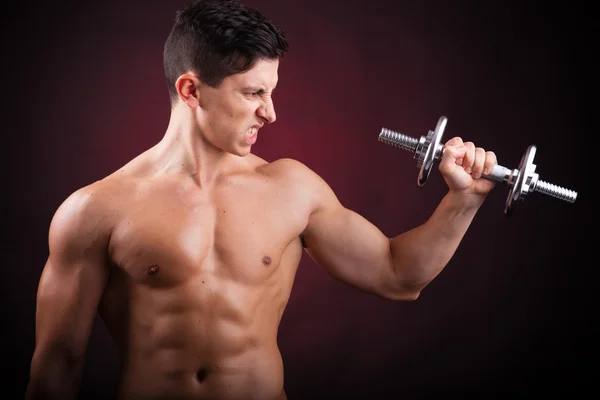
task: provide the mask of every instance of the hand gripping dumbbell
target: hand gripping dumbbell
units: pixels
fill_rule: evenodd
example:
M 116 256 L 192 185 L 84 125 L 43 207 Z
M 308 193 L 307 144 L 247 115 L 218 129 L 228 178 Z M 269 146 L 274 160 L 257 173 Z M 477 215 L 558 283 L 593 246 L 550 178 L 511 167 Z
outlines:
M 525 196 L 533 192 L 539 192 L 572 203 L 577 199 L 577 192 L 560 187 L 541 180 L 535 171 L 536 165 L 532 163 L 536 152 L 536 145 L 530 145 L 525 152 L 517 169 L 509 169 L 500 165 L 496 165 L 489 175 L 482 175 L 483 178 L 498 182 L 506 182 L 510 187 L 504 211 L 505 215 L 511 216 L 518 201 L 523 201 Z M 428 178 L 433 165 L 441 160 L 443 146 L 440 142 L 448 119 L 443 115 L 439 119 L 434 131 L 429 131 L 427 136 L 422 136 L 418 139 L 384 128 L 380 132 L 379 141 L 414 153 L 414 157 L 417 161 L 417 166 L 420 170 L 418 175 L 417 184 L 420 188 L 424 186 Z

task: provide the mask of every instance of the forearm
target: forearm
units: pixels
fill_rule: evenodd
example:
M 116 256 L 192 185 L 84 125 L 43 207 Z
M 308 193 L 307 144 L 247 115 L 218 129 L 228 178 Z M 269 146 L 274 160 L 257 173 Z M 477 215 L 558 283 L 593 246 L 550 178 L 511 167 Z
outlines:
M 25 400 L 32 400 L 43 399 L 48 400 L 52 399 L 69 400 L 77 398 L 77 394 L 80 388 L 82 364 L 63 356 L 44 354 L 46 355 L 34 356 L 32 361 L 30 371 L 30 377 L 25 398 Z
M 464 195 L 456 194 L 449 192 L 442 200 L 428 220 L 424 224 L 390 239 L 390 247 L 392 263 L 399 291 L 417 294 L 442 271 L 454 254 L 464 236 L 483 200 L 481 197 L 473 197 L 469 199 Z

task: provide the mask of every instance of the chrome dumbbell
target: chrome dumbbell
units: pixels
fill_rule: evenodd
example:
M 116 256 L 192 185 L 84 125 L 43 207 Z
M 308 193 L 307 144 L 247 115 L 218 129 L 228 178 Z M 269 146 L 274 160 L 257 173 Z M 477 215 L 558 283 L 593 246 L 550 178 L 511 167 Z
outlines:
M 577 192 L 557 186 L 541 180 L 535 171 L 536 165 L 532 163 L 536 152 L 536 145 L 530 145 L 524 154 L 517 169 L 509 169 L 500 165 L 496 165 L 489 175 L 481 175 L 484 178 L 498 182 L 506 182 L 510 188 L 504 212 L 507 216 L 511 216 L 518 201 L 524 200 L 525 196 L 533 192 L 538 192 L 572 203 L 577 199 Z M 380 142 L 394 146 L 413 153 L 414 157 L 417 161 L 417 166 L 420 170 L 418 175 L 417 184 L 420 188 L 424 186 L 428 178 L 433 165 L 441 160 L 443 146 L 440 142 L 448 119 L 443 115 L 439 119 L 434 131 L 429 131 L 427 136 L 422 136 L 418 139 L 384 128 L 380 131 L 379 138 Z

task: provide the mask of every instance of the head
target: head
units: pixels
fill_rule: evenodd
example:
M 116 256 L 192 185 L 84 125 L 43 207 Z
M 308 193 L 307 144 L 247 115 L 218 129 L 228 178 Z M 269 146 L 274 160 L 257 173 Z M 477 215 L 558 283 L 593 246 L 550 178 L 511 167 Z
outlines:
M 182 105 L 196 110 L 200 129 L 209 135 L 212 128 L 213 139 L 218 141 L 218 136 L 233 134 L 230 130 L 243 129 L 243 133 L 254 126 L 261 126 L 266 122 L 273 122 L 275 118 L 271 95 L 277 80 L 278 63 L 287 51 L 288 44 L 283 32 L 259 12 L 232 0 L 195 0 L 177 12 L 175 22 L 164 46 L 164 66 L 172 108 Z M 247 115 L 254 106 L 253 116 Z

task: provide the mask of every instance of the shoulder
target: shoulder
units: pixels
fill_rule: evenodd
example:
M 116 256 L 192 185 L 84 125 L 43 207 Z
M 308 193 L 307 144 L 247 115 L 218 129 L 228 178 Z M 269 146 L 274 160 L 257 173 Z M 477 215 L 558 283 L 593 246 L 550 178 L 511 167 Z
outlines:
M 104 239 L 108 239 L 112 231 L 127 208 L 127 203 L 142 180 L 140 174 L 135 172 L 141 169 L 140 164 L 144 163 L 146 159 L 142 154 L 111 173 L 85 186 L 79 188 L 69 194 L 56 209 L 51 221 L 49 231 L 49 238 L 51 242 L 58 243 L 62 242 L 75 244 L 79 243 L 84 246 L 90 241 L 100 242 Z
M 119 176 L 116 172 L 108 176 L 77 189 L 68 195 L 64 200 L 56 212 L 69 214 L 73 212 L 82 213 L 89 215 L 99 215 L 104 214 L 111 209 L 115 209 L 114 205 L 118 204 L 119 196 L 129 184 L 127 177 Z
M 274 178 L 278 180 L 282 187 L 293 191 L 294 195 L 309 199 L 314 208 L 319 208 L 323 205 L 337 203 L 338 199 L 329 185 L 323 178 L 305 164 L 297 160 L 289 158 L 283 158 L 272 162 L 263 166 L 264 174 Z
M 114 183 L 109 180 L 100 180 L 84 187 L 78 189 L 68 195 L 59 206 L 53 215 L 50 227 L 50 238 L 56 239 L 65 237 L 70 239 L 81 238 L 85 236 L 101 236 L 109 231 L 112 224 L 112 216 L 114 207 L 111 202 Z
M 270 175 L 282 178 L 288 183 L 297 183 L 307 185 L 322 185 L 324 182 L 322 178 L 305 164 L 297 160 L 289 158 L 282 158 L 267 164 L 262 167 L 264 173 Z

